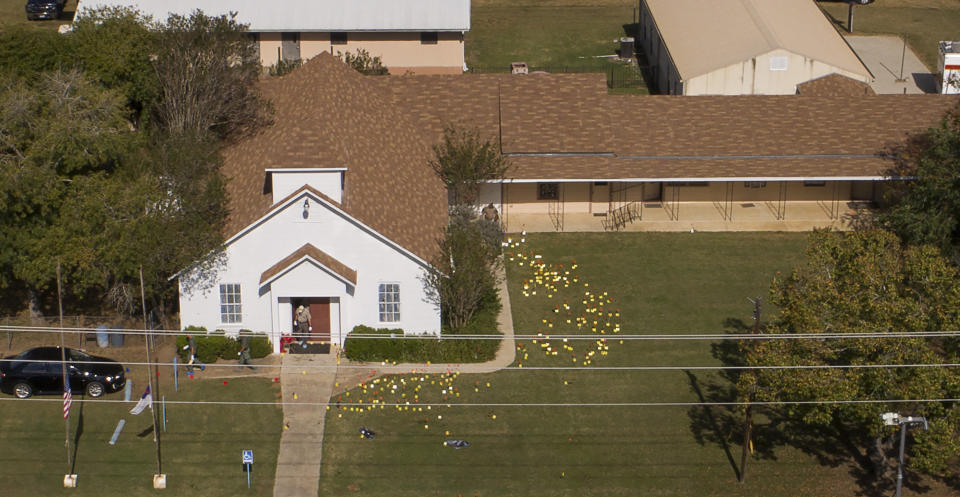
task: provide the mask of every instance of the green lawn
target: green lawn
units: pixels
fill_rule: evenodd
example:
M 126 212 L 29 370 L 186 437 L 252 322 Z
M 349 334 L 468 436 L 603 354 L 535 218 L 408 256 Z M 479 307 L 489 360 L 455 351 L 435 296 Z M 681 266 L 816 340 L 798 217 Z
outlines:
M 854 22 L 855 34 L 887 34 L 897 36 L 906 34 L 908 43 L 925 65 L 932 70 L 937 71 L 939 41 L 960 39 L 960 3 L 955 0 L 878 0 L 871 5 L 855 7 Z M 847 25 L 848 7 L 846 3 L 836 2 L 819 2 L 820 6 L 845 30 Z
M 453 379 L 436 375 L 400 375 L 335 398 L 344 408 L 330 410 L 326 426 L 320 495 L 494 495 L 622 496 L 753 495 L 757 496 L 854 495 L 864 490 L 856 483 L 860 473 L 839 448 L 810 436 L 800 444 L 789 444 L 781 433 L 759 424 L 746 485 L 736 483 L 741 448 L 734 409 L 678 406 L 531 407 L 465 406 L 461 403 L 693 402 L 726 398 L 725 384 L 716 373 L 699 371 L 532 370 L 534 366 L 566 366 L 593 349 L 593 366 L 632 365 L 717 365 L 710 343 L 691 341 L 619 341 L 614 330 L 618 308 L 623 334 L 719 333 L 737 329 L 750 319 L 748 296 L 765 296 L 772 276 L 799 260 L 805 241 L 805 234 L 752 233 L 712 234 L 531 234 L 522 248 L 526 261 L 515 255 L 507 270 L 517 333 L 576 333 L 577 327 L 566 323 L 566 302 L 573 324 L 578 315 L 599 316 L 598 297 L 607 292 L 603 313 L 611 312 L 609 328 L 605 316 L 597 322 L 605 332 L 608 355 L 601 357 L 595 342 L 550 340 L 561 353 L 547 356 L 541 344 L 523 340 L 519 359 L 525 367 L 484 375 L 461 375 Z M 532 280 L 528 262 L 538 255 L 555 268 L 570 283 L 548 298 L 540 285 L 535 296 L 523 297 L 523 280 Z M 371 411 L 350 409 L 351 401 L 369 400 L 412 402 L 403 412 L 391 407 Z M 466 439 L 473 446 L 458 451 L 442 445 L 447 438 Z M 378 433 L 374 440 L 361 439 L 358 431 L 361 425 Z M 929 495 L 951 495 L 950 491 L 932 483 Z M 594 304 L 581 304 L 587 290 L 594 295 Z M 427 409 L 417 402 L 447 404 Z
M 152 434 L 144 433 L 151 425 L 148 411 L 137 416 L 129 415 L 130 405 L 102 402 L 75 403 L 71 420 L 71 446 L 77 438 L 75 471 L 79 476 L 77 489 L 62 489 L 63 475 L 67 472 L 61 400 L 59 396 L 43 396 L 36 400 L 17 401 L 5 395 L 0 404 L 0 492 L 4 497 L 65 495 L 88 496 L 192 495 L 201 496 L 271 495 L 282 421 L 281 409 L 274 406 L 167 405 L 167 432 L 161 432 L 163 469 L 168 479 L 168 489 L 159 493 L 152 489 L 152 476 L 156 471 L 156 456 Z M 179 394 L 173 391 L 173 384 L 168 381 L 162 386 L 167 400 L 228 400 L 271 401 L 279 394 L 279 386 L 265 379 L 230 379 L 227 385 L 215 380 L 183 380 Z M 253 449 L 256 455 L 251 490 L 247 490 L 240 453 L 243 449 Z M 109 446 L 108 442 L 120 417 L 127 422 L 116 446 Z M 104 398 L 122 400 L 122 391 Z M 137 386 L 137 398 L 143 390 Z M 82 418 L 82 427 L 76 435 Z
M 511 62 L 524 61 L 533 70 L 544 70 L 552 72 L 609 72 L 612 66 L 620 77 L 640 79 L 639 73 L 632 73 L 620 64 L 603 57 L 614 54 L 619 47 L 618 38 L 628 35 L 627 29 L 633 21 L 635 2 L 618 0 L 574 2 L 552 1 L 530 1 L 510 2 L 502 0 L 475 1 L 472 6 L 472 24 L 465 40 L 467 66 L 483 72 L 508 71 Z M 618 92 L 646 93 L 642 80 L 630 83 L 631 88 Z

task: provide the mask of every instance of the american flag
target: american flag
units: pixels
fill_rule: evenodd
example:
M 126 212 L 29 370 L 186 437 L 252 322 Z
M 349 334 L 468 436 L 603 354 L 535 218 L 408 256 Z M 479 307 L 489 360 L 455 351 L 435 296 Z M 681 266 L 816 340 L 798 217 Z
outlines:
M 67 382 L 64 392 L 63 397 L 63 413 L 64 419 L 68 419 L 72 403 L 72 391 L 70 387 L 69 382 Z

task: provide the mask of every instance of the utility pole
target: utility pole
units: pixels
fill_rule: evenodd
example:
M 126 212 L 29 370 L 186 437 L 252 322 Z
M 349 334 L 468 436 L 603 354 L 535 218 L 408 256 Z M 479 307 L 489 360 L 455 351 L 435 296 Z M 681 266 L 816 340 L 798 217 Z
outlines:
M 848 0 L 848 31 L 851 35 L 854 31 L 854 26 L 853 22 L 854 14 L 854 5 L 855 5 L 853 0 Z
M 881 414 L 881 418 L 885 426 L 900 426 L 900 439 L 898 467 L 896 486 L 896 497 L 901 497 L 902 488 L 903 472 L 904 451 L 906 432 L 908 425 L 915 425 L 922 426 L 923 430 L 929 430 L 928 420 L 924 417 L 902 416 L 897 413 L 889 412 Z
M 744 483 L 746 476 L 746 466 L 750 448 L 752 432 L 752 406 L 750 402 L 752 396 L 752 392 L 747 394 L 745 401 L 744 436 L 739 477 L 739 483 Z M 758 334 L 760 325 L 762 299 L 758 297 L 755 299 L 747 299 L 754 304 L 753 319 L 754 319 L 753 334 Z
M 145 301 L 145 295 L 143 279 L 142 265 L 140 265 L 139 272 L 141 291 L 141 297 L 145 337 L 146 357 L 148 376 L 148 382 L 154 399 L 160 398 L 154 381 L 155 374 L 152 360 L 150 343 L 153 337 L 151 332 L 147 331 L 147 323 Z M 153 407 L 154 402 L 151 402 L 150 407 L 153 426 L 154 439 L 156 447 L 157 467 L 157 475 L 162 475 L 160 436 L 157 425 L 157 418 L 155 409 Z

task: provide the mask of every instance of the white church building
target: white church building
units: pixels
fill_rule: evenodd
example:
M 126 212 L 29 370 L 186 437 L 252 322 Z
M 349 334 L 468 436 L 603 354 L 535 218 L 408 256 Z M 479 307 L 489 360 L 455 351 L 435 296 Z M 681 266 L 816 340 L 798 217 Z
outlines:
M 275 122 L 268 129 L 224 151 L 230 212 L 222 251 L 176 274 L 179 284 L 181 325 L 220 329 L 232 335 L 243 329 L 267 333 L 277 353 L 283 336 L 292 333 L 296 306 L 309 306 L 312 317 L 312 340 L 342 344 L 348 332 L 358 325 L 403 329 L 407 334 L 439 334 L 441 326 L 440 310 L 427 301 L 422 279 L 447 219 L 444 187 L 427 164 L 432 150 L 401 114 L 379 96 L 364 78 L 329 55 L 321 55 L 284 78 L 264 82 L 262 91 L 275 107 Z

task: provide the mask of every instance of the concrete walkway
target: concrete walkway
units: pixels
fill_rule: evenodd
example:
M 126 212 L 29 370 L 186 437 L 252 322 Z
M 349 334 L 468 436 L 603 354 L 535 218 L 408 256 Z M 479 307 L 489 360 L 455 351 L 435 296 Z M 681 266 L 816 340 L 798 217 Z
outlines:
M 413 364 L 409 363 L 387 366 L 376 363 L 353 362 L 342 358 L 338 368 L 335 355 L 283 355 L 281 381 L 284 421 L 290 424 L 281 437 L 273 497 L 316 497 L 318 491 L 326 410 L 322 406 L 296 405 L 300 403 L 323 403 L 336 393 L 353 387 L 358 383 L 381 375 L 414 372 L 436 372 L 487 373 L 497 371 L 514 362 L 516 350 L 509 294 L 507 290 L 505 272 L 501 267 L 498 276 L 502 308 L 498 318 L 498 326 L 504 336 L 494 360 L 484 363 L 460 364 Z
M 289 424 L 289 429 L 284 429 L 281 437 L 275 478 L 274 497 L 317 497 L 326 409 L 315 405 L 298 405 L 298 403 L 326 403 L 332 394 L 336 374 L 334 369 L 319 368 L 315 366 L 335 366 L 336 362 L 334 355 L 295 355 L 285 354 L 282 359 L 281 381 L 284 422 Z
M 877 94 L 904 94 L 937 93 L 935 77 L 908 45 L 904 51 L 904 43 L 902 38 L 894 36 L 868 36 L 850 35 L 845 38 L 876 78 L 870 85 Z M 901 62 L 903 68 L 901 74 Z

